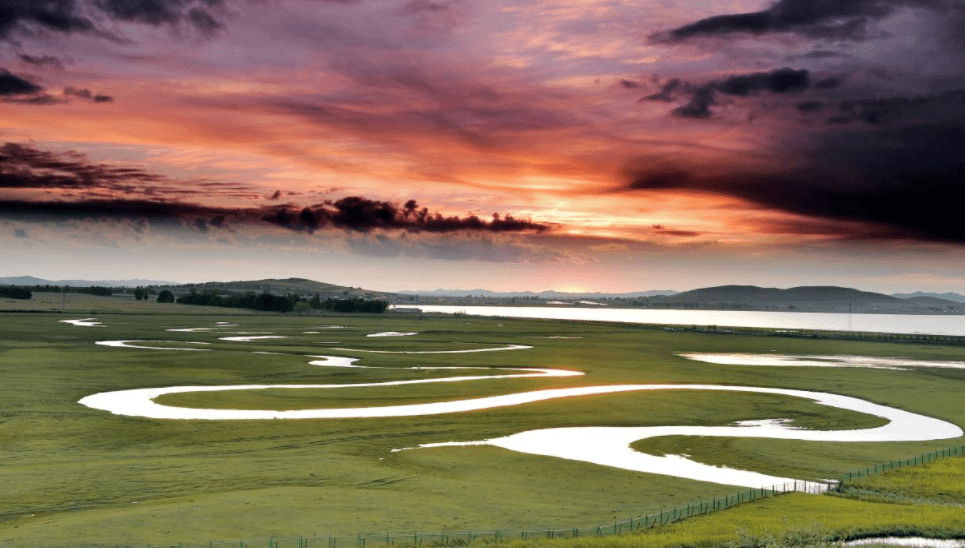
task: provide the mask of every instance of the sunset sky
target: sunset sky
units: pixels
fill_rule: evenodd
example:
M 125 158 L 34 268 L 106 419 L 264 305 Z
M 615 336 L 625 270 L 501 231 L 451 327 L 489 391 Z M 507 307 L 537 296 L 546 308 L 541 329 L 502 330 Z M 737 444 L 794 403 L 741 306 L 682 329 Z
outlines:
M 31 275 L 48 279 L 150 279 L 182 282 L 297 277 L 380 290 L 449 288 L 507 290 L 619 291 L 692 288 L 733 283 L 773 286 L 840 285 L 887 292 L 916 290 L 965 292 L 965 205 L 957 198 L 965 168 L 965 2 L 958 0 L 781 0 L 777 2 L 677 0 L 0 0 L 0 276 Z

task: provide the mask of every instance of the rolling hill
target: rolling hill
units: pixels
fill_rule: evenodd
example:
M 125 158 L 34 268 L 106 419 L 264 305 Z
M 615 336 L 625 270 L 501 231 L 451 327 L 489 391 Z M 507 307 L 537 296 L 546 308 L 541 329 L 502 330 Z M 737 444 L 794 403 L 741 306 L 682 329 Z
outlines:
M 289 294 L 294 293 L 301 296 L 318 294 L 321 298 L 334 297 L 351 297 L 388 298 L 394 294 L 390 293 L 363 289 L 359 287 L 342 286 L 300 278 L 290 278 L 286 279 L 270 279 L 222 282 L 208 282 L 193 284 L 182 284 L 167 286 L 159 286 L 159 289 L 169 289 L 178 294 L 187 292 L 193 289 L 199 292 L 207 292 L 226 293 L 267 292 L 275 294 Z
M 835 286 L 808 286 L 785 289 L 740 285 L 721 286 L 697 289 L 670 296 L 648 298 L 646 306 L 656 307 L 728 309 L 805 311 L 816 312 L 835 312 L 917 314 L 933 314 L 937 313 L 958 314 L 965 313 L 965 304 L 933 297 L 919 297 L 904 299 L 888 295 Z

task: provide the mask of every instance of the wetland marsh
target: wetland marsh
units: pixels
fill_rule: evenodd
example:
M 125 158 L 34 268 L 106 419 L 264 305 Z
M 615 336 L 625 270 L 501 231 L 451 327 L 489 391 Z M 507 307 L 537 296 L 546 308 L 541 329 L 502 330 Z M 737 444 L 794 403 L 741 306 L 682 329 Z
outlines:
M 64 324 L 56 314 L 3 316 L 2 375 L 3 438 L 10 440 L 0 454 L 4 463 L 0 541 L 17 546 L 61 546 L 266 537 L 308 532 L 347 534 L 380 531 L 550 528 L 593 525 L 733 492 L 733 485 L 691 480 L 515 451 L 491 445 L 430 447 L 413 451 L 395 449 L 448 442 L 497 440 L 529 431 L 563 428 L 687 427 L 691 435 L 656 436 L 633 442 L 633 448 L 663 458 L 680 454 L 698 463 L 802 480 L 832 478 L 858 467 L 956 443 L 961 440 L 842 442 L 702 436 L 700 429 L 770 428 L 790 432 L 875 430 L 890 420 L 863 411 L 827 407 L 792 390 L 835 394 L 934 419 L 959 436 L 965 416 L 958 403 L 965 378 L 963 370 L 926 364 L 961 361 L 960 347 L 791 339 L 654 331 L 631 326 L 482 318 L 230 316 L 104 314 L 84 321 L 105 327 Z M 651 384 L 730 386 L 726 391 L 667 390 L 600 393 L 436 415 L 298 420 L 170 420 L 116 415 L 76 403 L 94 394 L 176 386 L 204 386 L 206 391 L 163 395 L 157 402 L 186 409 L 256 410 L 355 409 L 438 404 L 552 390 Z M 682 356 L 687 353 L 775 354 L 785 356 L 858 356 L 927 363 L 912 369 L 778 367 L 699 362 Z M 340 385 L 339 390 L 291 390 L 289 385 Z M 272 388 L 227 390 L 218 387 L 248 385 Z M 488 377 L 482 382 L 451 382 L 462 377 Z M 407 333 L 405 337 L 369 337 L 381 333 Z M 547 375 L 538 371 L 579 372 L 584 374 Z M 764 393 L 741 391 L 739 387 L 760 387 Z M 157 349 L 190 349 L 194 352 L 166 352 Z

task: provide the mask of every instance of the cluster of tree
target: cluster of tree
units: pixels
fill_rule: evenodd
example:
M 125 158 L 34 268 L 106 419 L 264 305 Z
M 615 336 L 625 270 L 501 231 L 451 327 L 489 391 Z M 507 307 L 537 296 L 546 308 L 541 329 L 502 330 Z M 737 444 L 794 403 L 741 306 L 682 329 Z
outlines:
M 0 297 L 26 300 L 32 298 L 32 292 L 28 289 L 22 287 L 12 286 L 7 286 L 5 287 L 0 287 Z
M 114 290 L 109 287 L 94 286 L 86 287 L 64 286 L 57 286 L 46 284 L 47 285 L 21 286 L 15 286 L 30 291 L 37 292 L 58 293 L 62 292 L 73 293 L 83 293 L 100 296 L 111 296 Z
M 243 295 L 220 295 L 212 293 L 198 293 L 192 290 L 189 294 L 177 298 L 176 303 L 185 304 L 254 309 L 255 310 L 277 312 L 291 312 L 294 308 L 299 299 L 296 295 L 278 296 L 267 293 L 257 294 L 250 292 Z
M 134 295 L 135 299 L 139 301 L 142 300 L 146 301 L 150 298 L 149 289 L 139 286 L 134 289 Z
M 91 287 L 76 288 L 78 293 L 85 293 L 97 296 L 111 296 L 113 293 L 113 289 L 109 287 L 93 286 L 89 286 Z
M 328 310 L 341 313 L 384 313 L 388 306 L 388 301 L 379 299 L 366 299 L 358 297 L 342 299 L 330 298 L 321 301 L 320 295 L 316 295 L 307 303 L 314 309 L 319 309 Z
M 329 298 L 323 299 L 317 294 L 310 300 L 306 301 L 295 294 L 281 296 L 265 292 L 258 294 L 251 292 L 243 294 L 219 294 L 212 292 L 197 292 L 193 288 L 189 294 L 176 297 L 170 290 L 162 290 L 156 300 L 161 303 L 173 303 L 251 309 L 255 310 L 286 313 L 290 312 L 307 313 L 313 310 L 326 310 L 343 313 L 383 313 L 388 307 L 388 302 L 384 300 L 358 298 Z

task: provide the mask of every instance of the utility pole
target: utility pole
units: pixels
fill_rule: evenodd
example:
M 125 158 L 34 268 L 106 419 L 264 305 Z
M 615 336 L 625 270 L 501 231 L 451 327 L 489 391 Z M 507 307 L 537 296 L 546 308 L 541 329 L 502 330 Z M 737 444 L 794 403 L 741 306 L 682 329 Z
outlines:
M 66 285 L 65 285 L 63 286 L 62 287 L 62 312 L 66 311 L 65 305 L 66 299 Z
M 852 331 L 852 316 L 851 318 L 852 310 L 852 301 L 849 301 L 848 323 L 848 331 Z

